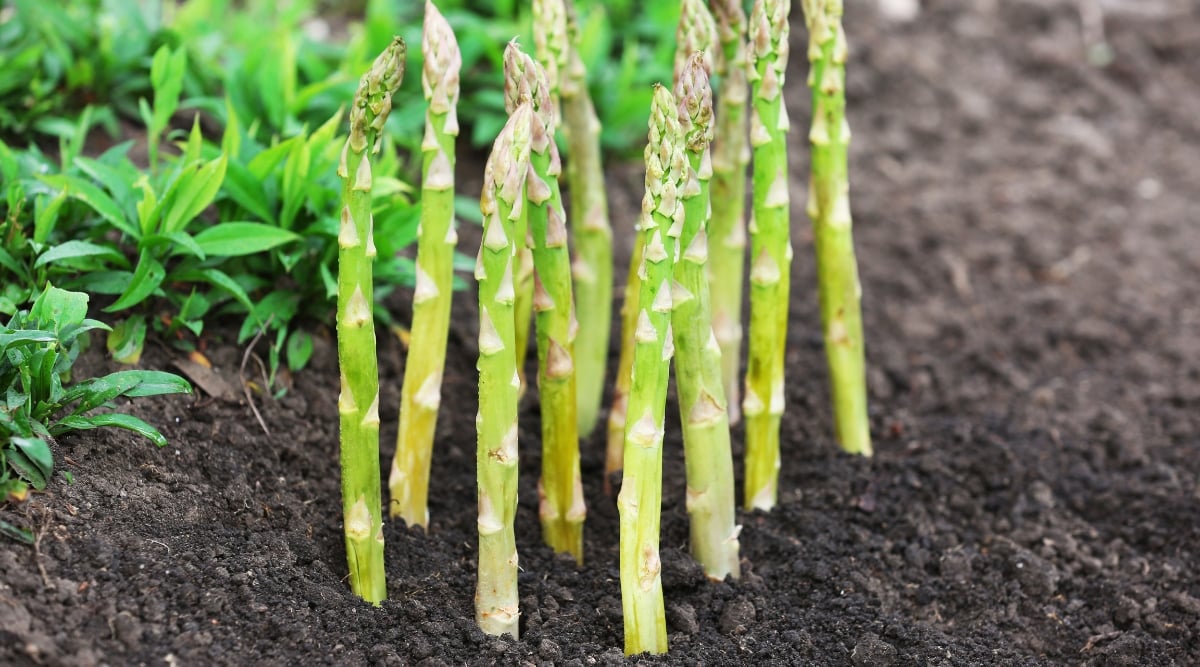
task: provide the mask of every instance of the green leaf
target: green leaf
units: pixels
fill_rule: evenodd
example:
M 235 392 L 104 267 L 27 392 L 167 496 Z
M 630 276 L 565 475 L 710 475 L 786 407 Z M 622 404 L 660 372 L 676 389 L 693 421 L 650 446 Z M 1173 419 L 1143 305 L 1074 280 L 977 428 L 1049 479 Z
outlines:
M 127 364 L 137 364 L 141 357 L 147 328 L 146 319 L 141 316 L 135 316 L 118 322 L 109 333 L 107 337 L 106 346 L 113 359 L 120 363 Z
M 225 192 L 233 201 L 264 222 L 276 222 L 276 217 L 272 211 L 272 205 L 264 188 L 262 180 L 254 175 L 246 166 L 238 162 L 230 162 L 223 187 Z
M 311 153 L 307 142 L 297 141 L 294 145 L 284 166 L 282 184 L 282 193 L 283 206 L 279 221 L 281 226 L 286 229 L 291 228 L 297 214 L 305 202 L 307 193 Z
M 33 532 L 28 529 L 22 528 L 3 520 L 0 520 L 0 535 L 4 536 L 22 543 L 31 545 L 35 542 Z
M 200 214 L 212 203 L 224 180 L 227 163 L 226 157 L 222 156 L 216 160 L 203 164 L 192 174 L 183 173 L 180 177 L 180 182 L 165 218 L 162 229 L 168 233 L 182 230 L 186 225 Z
M 297 372 L 307 365 L 313 353 L 313 340 L 311 334 L 306 331 L 297 329 L 290 334 L 287 340 L 286 349 L 287 365 L 292 372 Z
M 35 219 L 33 239 L 35 243 L 44 244 L 53 230 L 58 219 L 59 212 L 67 197 L 65 192 L 61 191 L 51 199 L 44 195 L 38 196 L 35 201 Z
M 9 464 L 26 480 L 36 489 L 40 490 L 44 489 L 53 469 L 53 458 L 48 443 L 41 438 L 21 437 L 15 436 L 10 438 L 9 443 L 12 447 L 7 451 Z
M 137 433 L 145 437 L 160 447 L 166 446 L 167 440 L 158 430 L 144 421 L 131 415 L 119 413 L 106 413 L 102 414 L 83 416 L 71 416 L 60 421 L 56 426 L 63 433 L 76 430 L 87 430 L 102 427 L 117 427 Z
M 47 264 L 63 262 L 84 258 L 96 258 L 108 260 L 122 267 L 128 267 L 128 262 L 124 256 L 114 248 L 100 245 L 85 241 L 72 240 L 53 247 L 40 255 L 34 264 L 35 268 L 41 267 Z
M 203 281 L 225 290 L 240 304 L 245 308 L 246 312 L 253 312 L 254 306 L 244 288 L 236 281 L 227 274 L 216 268 L 208 268 L 180 273 L 173 276 L 179 280 L 192 281 Z
M 82 202 L 121 231 L 135 239 L 140 237 L 139 231 L 122 209 L 113 199 L 99 188 L 83 179 L 68 175 L 38 175 L 40 180 L 67 193 L 68 196 Z
M 166 272 L 161 262 L 149 255 L 148 251 L 143 251 L 139 257 L 139 261 L 129 285 L 116 302 L 104 309 L 105 312 L 115 312 L 129 308 L 145 300 L 156 290 L 165 278 Z
M 86 317 L 89 298 L 87 294 L 67 291 L 53 286 L 49 286 L 38 296 L 30 310 L 29 324 L 60 333 L 68 326 L 80 324 Z
M 0 327 L 0 355 L 3 355 L 10 347 L 38 343 L 55 342 L 58 338 L 50 332 L 43 330 L 12 330 L 5 327 Z
M 297 234 L 271 225 L 251 222 L 222 222 L 197 234 L 195 239 L 200 248 L 209 256 L 225 257 L 246 255 L 264 251 L 300 239 Z

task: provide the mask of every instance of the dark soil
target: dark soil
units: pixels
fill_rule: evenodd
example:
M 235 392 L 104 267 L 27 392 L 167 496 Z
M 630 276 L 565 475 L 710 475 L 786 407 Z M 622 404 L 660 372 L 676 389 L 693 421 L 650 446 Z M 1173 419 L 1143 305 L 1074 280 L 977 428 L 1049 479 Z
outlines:
M 672 664 L 1200 664 L 1200 250 L 1200 8 L 1183 0 L 1087 2 L 927 0 L 920 24 L 888 25 L 867 2 L 849 2 L 854 203 L 864 288 L 876 457 L 865 461 L 840 454 L 833 443 L 803 193 L 806 169 L 803 29 L 797 7 L 789 101 L 797 128 L 792 156 L 796 247 L 781 504 L 772 514 L 743 514 L 744 580 L 710 585 L 688 556 L 679 434 L 669 431 L 665 476 L 662 552 Z M 257 399 L 272 435 L 264 436 L 249 408 L 203 395 L 140 401 L 127 408 L 161 426 L 172 444 L 161 451 L 123 432 L 88 433 L 64 438 L 55 452 L 76 483 L 63 482 L 5 515 L 39 530 L 39 547 L 0 545 L 0 663 L 81 665 L 504 664 L 605 664 L 622 662 L 615 505 L 601 493 L 602 433 L 587 442 L 583 462 L 589 512 L 583 569 L 541 547 L 536 516 L 537 411 L 531 400 L 523 411 L 519 544 L 522 566 L 522 641 L 486 637 L 474 627 L 474 307 L 463 293 L 452 335 L 428 536 L 391 523 L 386 530 L 390 600 L 377 611 L 350 595 L 340 533 L 334 359 L 327 341 L 282 401 Z M 382 343 L 385 466 L 390 457 L 404 352 L 390 335 Z M 1115 61 L 1103 69 L 1087 63 L 1078 7 L 1105 7 Z M 637 167 L 614 172 L 615 214 L 628 226 L 640 197 Z M 209 357 L 235 383 L 242 353 L 214 339 Z M 166 367 L 175 353 L 152 348 L 144 365 Z M 85 360 L 96 373 L 107 368 L 98 351 Z

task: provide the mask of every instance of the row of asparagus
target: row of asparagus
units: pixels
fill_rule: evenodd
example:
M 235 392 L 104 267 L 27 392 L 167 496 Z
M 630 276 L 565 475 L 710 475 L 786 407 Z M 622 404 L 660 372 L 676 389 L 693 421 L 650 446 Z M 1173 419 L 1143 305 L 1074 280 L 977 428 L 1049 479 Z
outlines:
M 650 112 L 644 197 L 621 313 L 621 351 L 608 423 L 606 474 L 624 469 L 620 495 L 620 568 L 627 654 L 667 650 L 658 550 L 667 387 L 674 358 L 684 442 L 692 553 L 712 579 L 740 576 L 730 424 L 746 418 L 745 507 L 770 510 L 776 500 L 791 260 L 787 143 L 789 124 L 782 93 L 787 62 L 790 0 L 756 0 L 748 20 L 739 0 L 682 0 L 674 88 L 656 87 Z M 518 406 L 525 383 L 522 371 L 532 325 L 536 342 L 542 442 L 539 515 L 546 544 L 583 562 L 584 503 L 578 441 L 594 429 L 600 416 L 611 322 L 613 245 L 598 138 L 599 126 L 578 52 L 578 25 L 571 0 L 533 0 L 535 58 L 510 42 L 504 55 L 506 122 L 487 161 L 480 205 L 484 227 L 475 270 L 479 297 L 478 532 L 477 622 L 488 633 L 518 635 L 517 554 L 513 524 L 517 498 Z M 338 319 L 343 496 L 347 555 L 354 592 L 377 605 L 384 597 L 377 369 L 371 311 L 371 161 L 404 69 L 405 44 L 397 37 L 362 79 L 351 110 L 351 132 L 338 170 L 344 181 L 340 244 Z M 399 438 L 390 476 L 391 515 L 427 527 L 429 471 L 439 405 L 451 300 L 455 145 L 461 59 L 453 31 L 431 2 L 426 2 L 422 83 L 428 103 L 423 150 L 422 204 L 410 344 L 402 391 Z M 841 0 L 802 0 L 809 33 L 810 86 L 813 92 L 812 169 L 807 211 L 814 225 L 821 305 L 838 440 L 847 451 L 870 455 L 858 279 L 850 230 L 843 87 L 846 52 Z M 745 247 L 746 167 L 752 157 L 749 360 L 739 412 L 738 382 Z M 565 176 L 555 137 L 561 127 L 568 151 Z M 559 186 L 564 177 L 569 190 L 571 219 L 566 216 Z M 720 83 L 715 109 L 710 74 Z

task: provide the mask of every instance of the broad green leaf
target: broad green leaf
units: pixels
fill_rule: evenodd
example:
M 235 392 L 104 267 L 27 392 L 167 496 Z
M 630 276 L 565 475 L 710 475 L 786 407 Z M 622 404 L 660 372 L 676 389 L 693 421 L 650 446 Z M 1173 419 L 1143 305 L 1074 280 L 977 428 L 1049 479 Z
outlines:
M 17 526 L 6 521 L 0 519 L 0 534 L 17 541 L 30 545 L 34 544 L 35 538 L 31 530 Z M 0 499 L 1 501 L 10 494 L 6 493 Z M 12 484 L 17 480 L 11 480 L 6 484 Z M 13 490 L 14 495 L 20 491 Z
M 294 143 L 303 139 L 298 136 L 282 142 L 263 151 L 250 160 L 247 167 L 253 176 L 260 180 L 267 180 L 291 150 Z
M 254 175 L 245 165 L 235 161 L 229 163 L 223 187 L 225 192 L 231 199 L 248 212 L 258 217 L 262 222 L 277 223 L 276 217 L 272 211 L 272 205 L 264 188 L 262 180 Z
M 286 345 L 286 356 L 289 369 L 294 372 L 299 371 L 307 365 L 313 353 L 313 341 L 310 333 L 297 329 L 289 335 Z
M 124 256 L 114 248 L 95 244 L 87 241 L 73 240 L 52 247 L 40 255 L 35 263 L 35 267 L 41 267 L 47 264 L 67 261 L 83 258 L 96 258 L 110 261 L 121 267 L 128 267 L 128 262 Z
M 13 468 L 36 489 L 41 490 L 45 488 L 46 482 L 53 470 L 53 458 L 48 444 L 40 438 L 22 437 L 15 436 L 10 438 L 9 442 L 12 448 L 8 450 L 8 461 Z
M 109 333 L 107 337 L 106 346 L 113 359 L 120 363 L 133 365 L 139 362 L 142 352 L 147 328 L 146 319 L 142 316 L 134 316 L 118 322 Z
M 115 167 L 91 158 L 83 157 L 76 157 L 73 164 L 84 173 L 102 185 L 111 195 L 115 202 L 126 203 L 132 198 L 132 191 L 128 175 L 123 173 Z
M 311 157 L 311 153 L 307 142 L 297 141 L 290 152 L 287 160 L 284 165 L 282 183 L 282 197 L 283 205 L 279 222 L 282 227 L 286 229 L 291 228 L 297 214 L 305 203 Z
M 29 324 L 60 333 L 68 326 L 80 324 L 86 319 L 89 298 L 87 294 L 68 291 L 52 286 L 47 286 L 30 307 Z
M 115 312 L 129 308 L 141 302 L 147 298 L 157 289 L 164 279 L 166 274 L 165 269 L 161 263 L 147 252 L 143 251 L 139 257 L 139 261 L 129 285 L 116 302 L 104 309 L 105 312 Z
M 181 182 L 169 209 L 166 214 L 162 229 L 166 232 L 180 231 L 212 203 L 224 180 L 226 170 L 227 160 L 224 155 L 216 160 L 203 164 L 194 173 L 181 176 Z
M 230 293 L 233 298 L 245 308 L 246 312 L 252 312 L 254 307 L 247 293 L 238 282 L 222 271 L 215 268 L 207 268 L 198 270 L 179 273 L 174 276 L 180 280 L 207 282 Z
M 33 237 L 34 243 L 45 244 L 56 224 L 60 210 L 67 197 L 66 192 L 61 191 L 51 199 L 45 195 L 38 196 L 35 200 L 34 232 Z
M 47 331 L 34 329 L 26 330 L 12 330 L 5 327 L 0 327 L 0 355 L 4 354 L 12 346 L 35 344 L 36 343 L 51 343 L 57 340 L 56 336 Z
M 290 231 L 262 223 L 244 222 L 222 222 L 197 234 L 195 240 L 201 249 L 209 256 L 225 257 L 246 255 L 264 251 L 300 239 L 298 235 Z
M 201 260 L 206 258 L 205 252 L 195 240 L 193 236 L 184 231 L 178 231 L 160 235 L 153 235 L 144 240 L 143 247 L 153 247 L 159 243 L 170 245 L 170 254 L 174 255 L 189 254 Z
M 107 413 L 102 414 L 83 416 L 77 415 L 68 417 L 55 424 L 54 433 L 59 434 L 76 430 L 85 430 L 103 427 L 117 427 L 137 433 L 145 437 L 160 447 L 166 446 L 167 440 L 158 430 L 144 421 L 131 415 L 119 413 Z
M 138 229 L 127 216 L 120 206 L 108 195 L 94 185 L 81 178 L 68 175 L 38 175 L 40 180 L 67 193 L 72 198 L 82 202 L 121 231 L 136 239 L 140 236 Z

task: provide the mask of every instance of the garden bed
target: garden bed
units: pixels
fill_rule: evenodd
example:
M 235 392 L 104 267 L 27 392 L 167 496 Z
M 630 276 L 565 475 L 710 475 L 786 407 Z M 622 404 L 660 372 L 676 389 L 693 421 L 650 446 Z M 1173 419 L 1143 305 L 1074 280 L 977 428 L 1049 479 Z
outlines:
M 1200 172 L 1200 15 L 1188 2 L 1104 2 L 1115 61 L 1104 69 L 1089 65 L 1075 2 L 927 2 L 919 24 L 887 24 L 864 2 L 849 2 L 851 161 L 877 455 L 871 461 L 841 455 L 833 442 L 810 237 L 803 211 L 807 163 L 802 120 L 808 117 L 802 48 L 795 47 L 787 94 L 794 125 L 792 161 L 795 257 L 780 505 L 772 514 L 742 513 L 743 581 L 710 585 L 688 557 L 680 431 L 667 429 L 662 554 L 671 654 L 653 661 L 684 664 L 1194 664 L 1200 660 L 1200 363 L 1200 229 L 1197 225 Z M 377 611 L 351 595 L 346 577 L 337 468 L 336 359 L 328 333 L 282 400 L 255 398 L 270 436 L 238 396 L 242 352 L 211 331 L 207 356 L 234 392 L 232 401 L 206 395 L 140 400 L 128 409 L 161 428 L 171 445 L 158 451 L 134 435 L 109 430 L 63 437 L 54 452 L 75 483 L 59 480 L 15 511 L 39 536 L 37 547 L 0 543 L 0 662 L 7 664 L 609 664 L 623 661 L 615 505 L 602 494 L 603 432 L 584 442 L 582 466 L 589 510 L 583 568 L 541 546 L 537 516 L 538 409 L 528 397 L 521 412 L 521 487 L 517 526 L 521 559 L 522 641 L 486 637 L 474 624 L 475 524 L 475 310 L 470 293 L 457 294 L 433 473 L 430 533 L 386 524 L 389 600 Z M 384 470 L 391 458 L 404 353 L 394 336 L 381 342 Z M 613 217 L 627 233 L 640 199 L 640 170 L 628 166 L 612 172 Z M 459 166 L 463 193 L 478 193 L 482 160 L 464 155 Z M 141 365 L 167 369 L 182 356 L 150 344 Z M 81 376 L 115 368 L 95 344 L 80 366 Z M 478 230 L 463 227 L 463 249 L 478 240 Z M 391 304 L 402 319 L 411 309 L 402 297 Z

